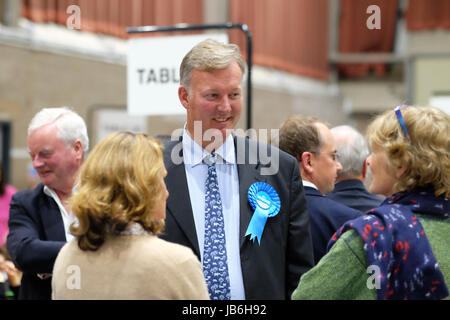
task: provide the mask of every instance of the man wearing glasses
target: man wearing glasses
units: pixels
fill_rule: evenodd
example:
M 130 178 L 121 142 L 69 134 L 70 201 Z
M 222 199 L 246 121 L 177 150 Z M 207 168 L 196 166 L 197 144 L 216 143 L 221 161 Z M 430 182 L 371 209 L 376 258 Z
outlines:
M 313 240 L 314 258 L 316 264 L 325 253 L 328 242 L 334 233 L 347 221 L 356 218 L 363 213 L 340 204 L 323 196 L 333 190 L 338 171 L 342 169 L 338 159 L 334 137 L 326 124 L 313 117 L 293 116 L 282 125 L 279 135 L 279 148 L 295 157 L 299 164 L 308 208 L 310 216 L 312 240 Z

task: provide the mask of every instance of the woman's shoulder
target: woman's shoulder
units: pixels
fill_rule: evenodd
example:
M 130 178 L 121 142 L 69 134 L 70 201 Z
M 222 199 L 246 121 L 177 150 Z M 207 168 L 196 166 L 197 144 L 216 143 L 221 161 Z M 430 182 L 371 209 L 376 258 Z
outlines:
M 81 249 L 79 248 L 77 239 L 73 239 L 65 244 L 64 245 L 60 250 L 58 254 L 57 259 L 61 260 L 66 261 L 72 256 L 77 255 L 81 252 Z
M 336 247 L 341 249 L 339 250 L 345 250 L 351 252 L 351 254 L 358 258 L 358 259 L 364 266 L 366 258 L 365 260 L 364 242 L 356 230 L 352 229 L 348 229 L 348 230 L 344 232 L 340 238 L 336 243 Z
M 53 272 L 54 274 L 65 268 L 64 266 L 69 265 L 71 264 L 74 259 L 77 260 L 76 256 L 77 256 L 80 249 L 79 248 L 76 239 L 75 239 L 66 243 L 60 250 L 56 258 L 55 263 L 53 268 Z
M 156 236 L 140 236 L 135 239 L 137 246 L 142 246 L 142 251 L 148 254 L 152 255 L 161 256 L 162 258 L 169 257 L 169 256 L 173 259 L 179 259 L 183 260 L 195 257 L 193 251 L 189 248 L 185 246 L 164 240 Z
M 131 236 L 125 241 L 129 241 L 129 245 L 127 248 L 122 247 L 120 251 L 131 261 L 136 265 L 139 265 L 142 270 L 146 269 L 155 271 L 156 270 L 163 270 L 167 273 L 177 273 L 181 271 L 187 272 L 194 269 L 201 268 L 200 262 L 190 248 L 161 239 L 156 236 L 140 236 Z
M 132 259 L 138 263 L 149 264 L 159 263 L 167 260 L 173 263 L 180 263 L 194 258 L 197 259 L 196 257 L 190 248 L 161 239 L 158 236 L 149 234 L 135 234 L 131 235 L 120 235 L 107 237 L 104 244 L 99 249 L 106 257 L 111 255 L 115 256 L 119 253 L 128 259 Z

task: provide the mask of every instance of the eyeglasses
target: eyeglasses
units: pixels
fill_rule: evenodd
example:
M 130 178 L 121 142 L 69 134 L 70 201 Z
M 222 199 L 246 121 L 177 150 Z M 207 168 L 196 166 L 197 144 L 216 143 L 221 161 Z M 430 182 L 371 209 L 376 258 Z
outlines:
M 327 155 L 333 160 L 331 161 L 338 162 L 339 162 L 339 156 L 337 152 L 332 152 L 330 153 L 324 153 Z M 318 156 L 323 153 L 319 151 L 320 152 L 313 151 L 315 152 L 310 152 L 313 154 L 317 156 Z
M 331 159 L 335 162 L 338 162 L 339 160 L 339 154 L 338 156 L 337 152 L 332 152 L 334 153 L 330 153 L 328 154 Z
M 403 109 L 407 107 L 407 105 L 403 104 L 404 105 L 397 106 L 394 110 L 397 117 L 399 123 L 402 129 L 402 130 L 409 142 L 411 142 L 410 136 L 407 128 L 403 117 L 401 111 L 401 109 Z

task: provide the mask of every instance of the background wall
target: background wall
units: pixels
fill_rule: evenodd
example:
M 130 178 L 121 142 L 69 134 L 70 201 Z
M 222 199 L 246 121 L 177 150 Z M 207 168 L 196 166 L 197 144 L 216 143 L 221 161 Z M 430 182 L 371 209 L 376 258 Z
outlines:
M 71 106 L 87 121 L 92 147 L 96 142 L 96 131 L 98 127 L 98 109 L 126 109 L 127 97 L 126 71 L 127 41 L 126 27 L 144 25 L 172 25 L 178 23 L 222 23 L 228 21 L 248 23 L 254 39 L 254 51 L 252 124 L 255 129 L 275 129 L 292 114 L 299 113 L 318 117 L 331 125 L 350 124 L 364 132 L 368 123 L 375 114 L 405 102 L 427 105 L 433 92 L 450 92 L 450 7 L 447 0 L 389 0 L 302 0 L 118 0 L 0 0 L 0 122 L 11 124 L 10 174 L 11 182 L 19 189 L 29 188 L 31 165 L 26 145 L 27 127 L 32 116 L 43 107 Z M 185 116 L 146 117 L 147 133 L 153 135 L 166 135 L 184 126 Z M 69 30 L 66 25 L 68 16 L 66 9 L 69 4 L 79 5 L 82 13 L 81 30 Z M 374 4 L 381 8 L 381 30 L 371 30 L 366 27 L 367 7 Z M 230 34 L 230 39 L 240 44 L 245 54 L 245 40 L 239 31 Z M 246 115 L 245 110 L 237 127 L 245 129 Z
M 415 91 L 414 99 L 415 103 L 422 105 L 428 105 L 430 99 L 435 93 L 442 92 L 448 92 L 450 96 L 450 55 L 446 57 L 440 56 L 431 56 L 417 57 L 414 62 L 414 83 Z
M 126 110 L 127 93 L 126 74 L 126 65 L 122 63 L 109 63 L 90 58 L 77 57 L 46 50 L 34 50 L 32 47 L 0 42 L 0 119 L 11 121 L 12 125 L 11 135 L 12 139 L 11 161 L 10 166 L 12 183 L 20 189 L 29 187 L 35 181 L 28 176 L 31 165 L 27 149 L 27 127 L 33 115 L 43 107 L 69 106 L 77 111 L 86 121 L 92 146 L 97 142 L 95 128 L 97 121 L 95 110 L 106 108 Z M 278 82 L 279 78 L 285 76 L 277 71 L 255 67 L 254 76 L 252 123 L 255 129 L 275 129 L 292 114 L 299 113 L 311 114 L 327 121 L 333 125 L 342 124 L 349 119 L 341 110 L 342 101 L 325 82 L 318 81 L 313 85 L 305 83 L 305 79 L 295 76 L 289 80 L 284 80 L 286 85 L 282 86 Z M 147 133 L 154 135 L 169 135 L 175 130 L 184 126 L 185 116 L 147 116 Z M 237 127 L 246 130 L 246 110 L 244 102 L 242 117 Z

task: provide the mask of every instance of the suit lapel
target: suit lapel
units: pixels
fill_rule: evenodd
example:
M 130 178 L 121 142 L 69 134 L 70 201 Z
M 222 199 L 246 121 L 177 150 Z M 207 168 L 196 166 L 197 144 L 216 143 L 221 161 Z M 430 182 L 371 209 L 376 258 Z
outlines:
M 244 142 L 241 140 L 238 142 L 236 141 L 240 139 L 244 139 L 236 136 L 234 138 L 236 149 L 236 153 L 241 152 L 245 152 L 246 156 L 245 163 L 237 163 L 239 182 L 240 213 L 240 246 L 241 248 L 245 240 L 245 234 L 247 230 L 249 224 L 254 212 L 248 200 L 248 190 L 251 185 L 256 182 L 266 182 L 265 176 L 261 176 L 258 169 L 260 164 L 258 160 L 256 164 L 250 164 L 248 157 L 247 159 L 248 154 L 247 150 L 249 150 L 249 140 L 246 138 Z M 242 145 L 245 145 L 245 151 L 238 148 L 242 148 Z
M 167 144 L 165 152 L 165 162 L 168 173 L 165 182 L 170 195 L 167 201 L 168 214 L 171 214 L 185 234 L 198 255 L 200 256 L 198 242 L 190 199 L 184 163 L 176 164 L 167 157 L 170 157 L 172 150 L 180 141 Z M 241 248 L 245 239 L 245 234 L 254 212 L 248 201 L 248 190 L 251 185 L 256 182 L 266 182 L 266 178 L 260 174 L 259 169 L 260 164 L 258 159 L 255 163 L 249 163 L 248 155 L 249 145 L 249 140 L 234 136 L 236 155 L 240 152 L 245 152 L 245 162 L 237 156 L 237 165 L 239 181 L 240 215 L 240 244 Z M 182 160 L 182 148 L 180 156 Z M 245 150 L 239 150 L 243 148 L 245 146 Z
M 181 145 L 181 138 L 180 141 L 167 145 L 167 155 L 165 151 L 165 163 L 168 174 L 165 180 L 167 189 L 168 189 L 170 195 L 167 201 L 168 214 L 169 212 L 177 222 L 180 228 L 186 235 L 191 244 L 192 248 L 194 248 L 194 252 L 200 256 L 200 253 L 191 203 L 189 193 L 185 169 L 183 160 L 179 164 L 175 164 L 170 158 L 173 149 L 179 142 Z M 182 160 L 182 151 L 180 148 L 180 155 Z
M 316 196 L 323 197 L 323 196 L 317 189 L 307 186 L 304 187 L 305 195 L 312 196 Z
M 46 235 L 47 240 L 60 241 L 66 241 L 64 225 L 61 214 L 59 210 L 58 206 L 54 200 L 50 197 L 45 194 L 42 189 L 42 194 L 43 200 L 39 208 L 39 212 L 41 216 L 44 231 Z

